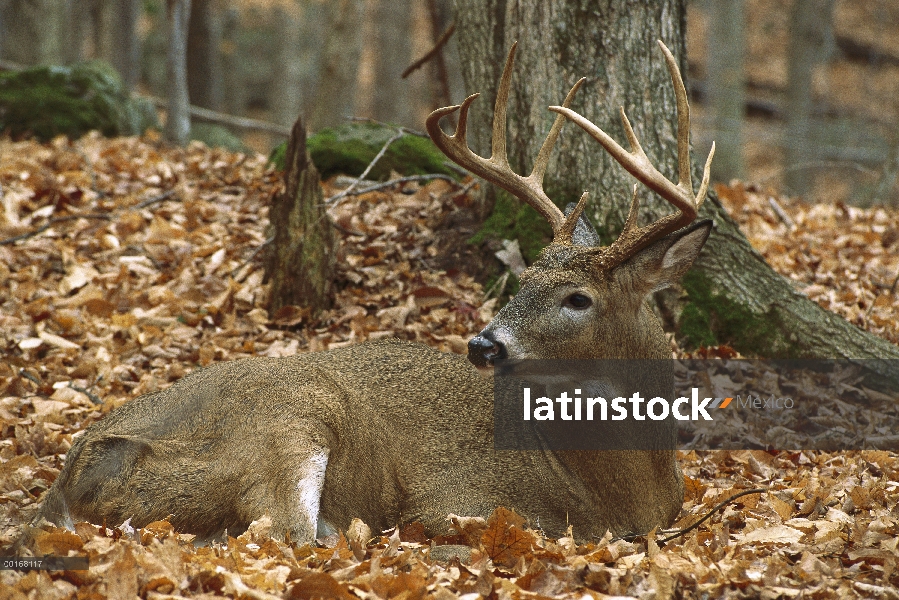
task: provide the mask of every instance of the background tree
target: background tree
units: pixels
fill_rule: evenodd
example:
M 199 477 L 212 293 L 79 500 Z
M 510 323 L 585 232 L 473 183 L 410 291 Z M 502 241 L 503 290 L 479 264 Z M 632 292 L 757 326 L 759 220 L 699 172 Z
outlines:
M 712 114 L 712 130 L 716 145 L 715 159 L 712 165 L 712 180 L 728 182 L 733 178 L 744 178 L 742 131 L 745 100 L 743 63 L 745 46 L 744 41 L 744 0 L 708 0 L 706 4 L 708 15 L 708 57 L 706 87 L 709 107 Z
M 181 145 L 186 143 L 190 133 L 190 105 L 188 93 L 186 61 L 187 37 L 191 0 L 167 0 L 168 40 L 167 69 L 167 93 L 168 99 L 165 135 L 168 140 Z
M 835 0 L 807 0 L 793 3 L 790 15 L 790 36 L 788 54 L 788 80 L 786 97 L 787 121 L 784 144 L 786 150 L 785 179 L 788 193 L 806 196 L 811 187 L 814 162 L 819 156 L 815 141 L 815 129 L 812 118 L 813 106 L 813 77 L 816 67 L 825 58 L 828 46 L 832 46 L 832 19 Z
M 220 48 L 222 35 L 222 24 L 220 16 L 220 8 L 215 0 L 191 0 L 187 42 L 187 73 L 188 91 L 191 103 L 197 106 L 214 110 L 221 110 L 223 97 Z
M 328 3 L 328 32 L 321 57 L 318 80 L 319 84 L 309 125 L 314 130 L 324 127 L 335 126 L 345 121 L 346 116 L 352 114 L 355 92 L 356 70 L 361 49 L 361 37 L 356 30 L 361 19 L 363 8 L 363 0 L 337 0 Z
M 635 3 L 624 0 L 601 0 L 594 2 L 522 0 L 513 4 L 495 0 L 456 0 L 457 33 L 467 89 L 481 92 L 483 99 L 476 102 L 468 132 L 474 149 L 488 155 L 493 102 L 504 59 L 513 41 L 520 42 L 509 108 L 508 149 L 512 167 L 527 173 L 554 116 L 545 107 L 559 103 L 578 77 L 588 77 L 572 107 L 624 144 L 625 139 L 617 114 L 623 105 L 647 154 L 661 172 L 676 176 L 676 110 L 670 79 L 655 40 L 664 40 L 685 69 L 685 2 L 681 0 Z M 663 314 L 681 326 L 690 325 L 701 343 L 728 342 L 743 350 L 767 356 L 874 358 L 899 358 L 899 348 L 866 333 L 807 299 L 779 274 L 775 273 L 751 246 L 712 193 L 701 210 L 701 217 L 714 219 L 715 227 L 695 268 L 683 281 L 690 299 L 686 307 L 670 295 L 659 298 Z M 547 173 L 547 194 L 562 205 L 577 198 L 585 188 L 593 193 L 589 214 L 607 237 L 619 230 L 634 181 L 590 136 L 569 123 L 562 133 Z M 641 223 L 670 212 L 671 207 L 642 189 Z
M 67 4 L 58 0 L 3 0 L 0 4 L 0 44 L 4 58 L 15 63 L 28 66 L 61 62 L 65 51 L 62 46 L 63 34 L 66 30 Z
M 364 17 L 361 29 L 363 47 L 357 79 L 355 114 L 395 123 L 410 123 L 412 104 L 404 93 L 408 88 L 408 82 L 401 78 L 402 72 L 413 59 L 411 51 L 410 28 L 412 3 L 408 0 L 366 0 Z

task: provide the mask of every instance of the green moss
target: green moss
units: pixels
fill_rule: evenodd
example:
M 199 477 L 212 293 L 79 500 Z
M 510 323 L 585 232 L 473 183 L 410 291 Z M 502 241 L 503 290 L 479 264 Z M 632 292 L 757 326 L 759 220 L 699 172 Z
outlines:
M 784 336 L 777 316 L 772 312 L 761 314 L 753 312 L 723 292 L 714 289 L 708 277 L 694 268 L 682 278 L 682 284 L 688 295 L 688 302 L 682 310 L 679 325 L 679 332 L 690 347 L 696 347 L 726 344 L 745 354 L 769 358 L 794 358 L 799 352 Z
M 487 218 L 478 232 L 468 242 L 472 244 L 479 244 L 488 239 L 518 239 L 522 255 L 528 263 L 533 262 L 543 247 L 552 240 L 552 230 L 548 223 L 536 210 L 516 199 L 505 191 L 498 191 L 492 213 Z
M 44 141 L 59 135 L 79 137 L 91 130 L 98 130 L 108 136 L 139 134 L 148 127 L 156 125 L 155 112 L 147 101 L 131 99 L 125 90 L 116 72 L 107 64 L 97 60 L 72 66 L 50 66 L 36 67 L 16 73 L 12 72 L 0 74 L 0 128 L 15 136 L 31 134 Z
M 307 146 L 312 160 L 324 179 L 336 174 L 357 176 L 362 173 L 389 139 L 396 134 L 396 129 L 371 123 L 349 123 L 333 128 L 326 128 L 308 137 Z M 366 177 L 377 180 L 386 180 L 392 171 L 407 175 L 439 173 L 456 177 L 456 173 L 443 164 L 448 160 L 429 139 L 413 135 L 405 135 L 391 144 L 385 154 Z M 286 142 L 273 149 L 268 160 L 279 169 L 284 169 Z

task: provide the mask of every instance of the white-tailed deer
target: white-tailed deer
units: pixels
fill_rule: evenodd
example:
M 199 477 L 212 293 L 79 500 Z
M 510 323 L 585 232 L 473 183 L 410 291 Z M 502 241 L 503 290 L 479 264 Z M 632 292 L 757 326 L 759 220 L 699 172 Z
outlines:
M 476 156 L 465 144 L 467 112 L 476 94 L 457 106 L 436 110 L 426 124 L 435 143 L 455 162 L 535 207 L 553 226 L 554 240 L 522 275 L 520 292 L 469 345 L 469 357 L 439 353 L 420 344 L 383 340 L 341 349 L 277 359 L 259 358 L 217 364 L 192 373 L 165 390 L 134 399 L 89 428 L 76 440 L 37 517 L 65 526 L 81 520 L 118 524 L 130 518 L 135 527 L 169 517 L 176 529 L 208 538 L 245 529 L 253 520 L 269 514 L 275 534 L 306 543 L 333 527 L 345 528 L 355 516 L 378 529 L 419 519 L 431 534 L 447 530 L 447 513 L 487 516 L 500 504 L 516 510 L 551 535 L 561 535 L 570 523 L 578 539 L 611 531 L 643 533 L 673 521 L 682 506 L 683 485 L 674 450 L 582 451 L 495 451 L 493 444 L 493 383 L 472 367 L 489 367 L 496 358 L 668 358 L 671 353 L 660 323 L 646 304 L 647 295 L 678 279 L 696 258 L 711 228 L 708 221 L 687 229 L 707 191 L 710 155 L 698 196 L 692 193 L 689 154 L 689 106 L 679 72 L 671 53 L 661 44 L 677 94 L 679 183 L 670 183 L 649 163 L 625 117 L 623 122 L 633 151 L 625 151 L 597 127 L 567 108 L 580 82 L 569 93 L 550 132 L 528 178 L 512 173 L 505 154 L 505 114 L 515 48 L 510 53 L 501 79 L 494 117 L 492 158 Z M 566 217 L 543 192 L 542 181 L 551 150 L 566 117 L 585 129 L 637 178 L 676 207 L 678 212 L 645 227 L 636 227 L 636 194 L 622 235 L 610 247 L 599 247 L 596 235 L 581 216 L 587 194 Z M 437 125 L 442 116 L 460 110 L 457 134 L 448 137 Z

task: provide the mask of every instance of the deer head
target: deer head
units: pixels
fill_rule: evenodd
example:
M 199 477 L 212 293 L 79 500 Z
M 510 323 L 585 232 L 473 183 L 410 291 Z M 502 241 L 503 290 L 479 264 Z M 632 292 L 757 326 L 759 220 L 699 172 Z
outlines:
M 466 126 L 469 107 L 479 94 L 470 95 L 461 105 L 437 109 L 427 119 L 427 130 L 438 147 L 451 159 L 480 177 L 503 188 L 538 211 L 553 227 L 553 240 L 521 276 L 521 290 L 469 344 L 469 359 L 477 368 L 491 367 L 495 359 L 667 358 L 670 354 L 661 325 L 645 301 L 648 295 L 677 281 L 695 260 L 709 234 L 712 222 L 704 221 L 691 226 L 706 195 L 714 144 L 706 162 L 698 194 L 693 195 L 689 147 L 689 103 L 676 61 L 666 46 L 659 40 L 675 88 L 678 117 L 678 184 L 671 182 L 653 166 L 640 145 L 622 107 L 620 116 L 632 150 L 625 150 L 597 126 L 568 107 L 583 78 L 574 85 L 561 106 L 548 107 L 558 115 L 539 152 L 531 174 L 525 177 L 511 171 L 506 154 L 506 109 L 517 42 L 512 46 L 502 75 L 495 106 L 491 156 L 488 160 L 475 154 L 466 143 Z M 679 210 L 643 227 L 637 227 L 637 185 L 623 230 L 615 242 L 606 248 L 599 245 L 598 236 L 582 214 L 588 196 L 587 192 L 564 214 L 543 191 L 543 179 L 552 148 L 566 118 L 576 123 L 601 144 L 633 176 Z M 457 132 L 449 137 L 438 125 L 440 118 L 460 110 Z

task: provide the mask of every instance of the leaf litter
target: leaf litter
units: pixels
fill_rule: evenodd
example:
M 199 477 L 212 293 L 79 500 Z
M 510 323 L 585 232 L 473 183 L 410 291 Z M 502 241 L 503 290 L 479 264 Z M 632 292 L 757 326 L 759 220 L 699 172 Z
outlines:
M 496 305 L 463 270 L 435 270 L 433 234 L 453 211 L 467 210 L 473 200 L 445 180 L 343 200 L 330 213 L 343 230 L 335 308 L 315 317 L 296 306 L 268 315 L 262 263 L 268 201 L 281 183 L 262 158 L 193 144 L 186 148 L 168 148 L 156 137 L 106 139 L 90 134 L 74 143 L 62 138 L 49 143 L 0 141 L 0 239 L 22 238 L 0 246 L 0 546 L 13 544 L 62 466 L 74 435 L 132 397 L 166 387 L 192 370 L 218 361 L 328 349 L 388 335 L 417 340 L 445 351 L 464 353 L 466 340 L 490 320 Z M 490 518 L 449 515 L 456 534 L 429 540 L 419 523 L 374 533 L 362 522 L 315 547 L 271 539 L 266 516 L 237 537 L 199 548 L 164 520 L 137 530 L 128 524 L 76 524 L 74 532 L 50 527 L 36 537 L 34 552 L 89 556 L 89 571 L 0 571 L 0 598 L 391 598 L 692 597 L 737 598 L 899 598 L 899 467 L 895 453 L 877 450 L 844 452 L 743 450 L 680 453 L 687 493 L 677 529 L 695 522 L 720 501 L 742 490 L 763 486 L 767 493 L 743 496 L 688 534 L 661 545 L 662 531 L 628 541 L 611 537 L 581 541 L 576 531 L 552 540 L 512 511 L 499 507 Z M 818 303 L 896 344 L 899 338 L 895 316 L 899 211 L 801 203 L 769 195 L 740 185 L 718 190 L 725 204 L 766 259 Z M 439 543 L 468 550 L 437 562 Z M 734 356 L 728 348 L 702 350 L 705 356 Z M 337 190 L 327 181 L 326 197 Z

